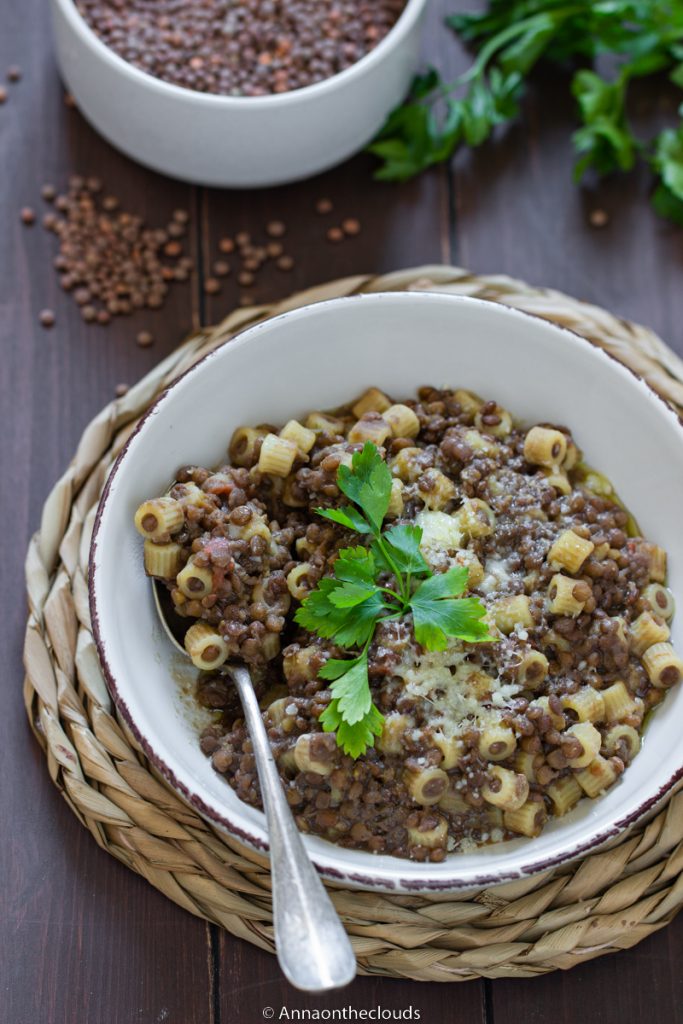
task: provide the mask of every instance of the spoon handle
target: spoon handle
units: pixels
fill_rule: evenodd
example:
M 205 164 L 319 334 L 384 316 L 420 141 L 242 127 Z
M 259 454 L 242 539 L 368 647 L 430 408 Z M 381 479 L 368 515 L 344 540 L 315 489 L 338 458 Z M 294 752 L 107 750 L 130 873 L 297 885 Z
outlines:
M 241 666 L 230 666 L 229 670 L 238 690 L 252 744 L 268 826 L 270 853 L 275 942 L 279 963 L 288 981 L 297 988 L 307 991 L 323 991 L 343 986 L 352 980 L 356 972 L 356 961 L 350 941 L 317 872 L 310 861 L 285 796 L 248 671 Z

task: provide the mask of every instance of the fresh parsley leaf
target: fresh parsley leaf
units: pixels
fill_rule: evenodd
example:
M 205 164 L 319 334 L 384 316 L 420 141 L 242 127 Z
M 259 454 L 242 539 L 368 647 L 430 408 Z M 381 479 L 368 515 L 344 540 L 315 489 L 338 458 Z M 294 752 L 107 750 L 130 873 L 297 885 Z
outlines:
M 477 51 L 472 67 L 453 82 L 444 82 L 434 67 L 415 79 L 407 102 L 393 110 L 369 150 L 380 159 L 376 178 L 389 181 L 404 181 L 449 158 L 461 144 L 476 148 L 490 138 L 496 126 L 515 118 L 527 79 L 541 59 L 563 67 L 570 61 L 592 62 L 610 56 L 611 78 L 606 78 L 585 67 L 575 73 L 572 83 L 581 123 L 572 137 L 578 156 L 573 175 L 578 182 L 589 169 L 600 175 L 632 169 L 639 159 L 648 159 L 651 147 L 639 140 L 629 125 L 626 113 L 629 85 L 636 78 L 666 72 L 675 86 L 683 89 L 683 0 L 490 0 L 484 11 L 451 15 L 445 23 Z M 652 196 L 656 211 L 680 223 L 683 218 L 680 195 L 662 176 Z
M 343 582 L 341 586 L 332 590 L 329 596 L 330 601 L 338 608 L 352 608 L 360 604 L 378 592 L 379 588 L 372 584 L 354 583 Z
M 352 725 L 345 721 L 338 710 L 337 701 L 333 700 L 321 715 L 320 720 L 326 732 L 335 732 L 338 746 L 342 748 L 345 753 L 355 759 L 364 754 L 367 748 L 374 745 L 375 737 L 381 736 L 384 718 L 375 706 L 371 705 L 370 709 L 363 719 Z
M 319 673 L 322 678 L 333 680 L 331 687 L 333 699 L 320 717 L 324 731 L 336 731 L 338 744 L 349 755 L 356 758 L 374 743 L 374 737 L 380 735 L 384 718 L 372 703 L 368 674 L 368 658 L 366 648 L 361 656 L 350 660 L 330 659 Z
M 334 573 L 336 578 L 351 583 L 367 583 L 374 584 L 376 576 L 375 560 L 372 551 L 362 546 L 340 549 L 338 556 L 334 564 Z
M 409 604 L 413 614 L 415 637 L 418 643 L 430 650 L 445 650 L 449 637 L 457 637 L 471 643 L 493 640 L 483 619 L 486 609 L 477 598 L 458 598 L 465 588 L 467 580 L 467 568 L 458 567 L 424 581 L 412 596 Z
M 296 610 L 295 621 L 313 634 L 332 640 L 341 647 L 363 649 L 350 659 L 329 659 L 319 672 L 320 679 L 331 681 L 332 700 L 319 719 L 326 731 L 335 731 L 337 742 L 351 757 L 359 757 L 381 732 L 383 717 L 373 705 L 368 676 L 368 651 L 378 622 L 394 619 L 412 612 L 416 640 L 431 650 L 443 650 L 450 636 L 469 641 L 493 640 L 482 621 L 486 609 L 477 598 L 459 599 L 467 585 L 468 569 L 461 566 L 434 577 L 421 552 L 422 528 L 413 524 L 401 524 L 382 531 L 391 491 L 392 477 L 376 446 L 369 442 L 353 456 L 351 467 L 339 466 L 336 480 L 341 491 L 362 510 L 362 515 L 351 506 L 338 510 L 317 510 L 322 515 L 347 527 L 357 516 L 373 537 L 370 545 L 341 548 L 333 564 L 333 576 L 324 577 Z M 387 572 L 393 577 L 391 588 L 380 586 L 377 581 L 381 572 Z M 414 580 L 423 580 L 414 590 Z
M 363 719 L 370 709 L 372 702 L 369 684 L 367 651 L 361 657 L 355 660 L 344 674 L 339 676 L 332 682 L 331 689 L 338 713 L 348 724 L 352 725 Z
M 351 506 L 346 506 L 341 509 L 326 509 L 320 508 L 316 509 L 317 514 L 329 520 L 337 523 L 353 531 L 363 534 L 368 534 L 372 532 L 372 528 L 359 511 Z
M 363 655 L 359 655 L 357 658 L 349 659 L 328 659 L 318 672 L 319 678 L 332 681 L 337 679 L 344 674 L 360 660 Z
M 378 565 L 386 571 L 393 572 L 395 567 L 402 573 L 413 575 L 427 574 L 430 570 L 420 550 L 420 546 L 423 532 L 421 527 L 414 525 L 399 525 L 386 530 L 381 537 L 385 545 L 389 544 L 393 566 L 387 562 L 384 551 L 375 540 L 372 545 L 372 550 Z
M 334 634 L 335 642 L 344 647 L 362 646 L 371 639 L 378 619 L 383 616 L 387 608 L 380 592 L 378 590 L 373 596 L 349 609 L 344 623 Z
M 333 639 L 342 646 L 349 647 L 365 644 L 373 634 L 377 618 L 381 616 L 386 607 L 380 591 L 376 589 L 365 599 L 354 605 L 338 606 L 333 599 L 333 595 L 338 599 L 338 592 L 347 586 L 345 582 L 327 577 L 320 580 L 317 588 L 308 595 L 297 610 L 295 617 L 295 621 L 309 631 L 327 639 Z
M 388 467 L 375 445 L 367 441 L 362 450 L 353 454 L 351 467 L 341 465 L 338 470 L 338 486 L 344 494 L 359 506 L 376 533 L 380 530 L 390 502 L 392 478 Z
M 660 177 L 660 181 L 653 195 L 652 203 L 659 214 L 683 226 L 683 121 L 676 130 L 669 129 L 662 132 L 656 137 L 652 162 L 653 167 Z
M 588 168 L 593 167 L 601 174 L 620 169 L 629 170 L 634 166 L 638 150 L 638 143 L 628 127 L 625 113 L 626 77 L 620 77 L 616 82 L 608 82 L 592 71 L 584 68 L 573 77 L 572 92 L 577 99 L 584 124 L 574 134 L 573 139 L 576 150 L 582 155 L 575 167 L 575 179 L 579 179 Z

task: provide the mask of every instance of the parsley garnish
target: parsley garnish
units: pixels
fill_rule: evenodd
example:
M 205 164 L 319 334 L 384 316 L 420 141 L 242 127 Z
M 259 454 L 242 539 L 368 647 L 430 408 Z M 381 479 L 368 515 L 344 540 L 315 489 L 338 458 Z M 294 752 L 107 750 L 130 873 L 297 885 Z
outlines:
M 361 452 L 354 453 L 351 467 L 340 465 L 336 478 L 340 490 L 353 504 L 337 509 L 316 509 L 319 515 L 369 538 L 369 544 L 341 549 L 333 565 L 334 576 L 323 578 L 298 609 L 294 620 L 304 628 L 345 648 L 362 648 L 352 659 L 329 659 L 319 672 L 320 678 L 331 681 L 332 700 L 320 718 L 324 731 L 336 733 L 338 746 L 355 759 L 381 734 L 384 718 L 372 702 L 368 673 L 368 652 L 377 624 L 412 614 L 415 640 L 429 650 L 444 650 L 451 636 L 472 643 L 493 640 L 483 619 L 486 609 L 478 598 L 460 598 L 467 585 L 467 569 L 461 566 L 434 577 L 420 550 L 423 529 L 415 525 L 400 525 L 382 530 L 391 495 L 392 475 L 376 447 L 368 441 Z
M 657 178 L 652 202 L 658 213 L 683 224 L 683 121 L 647 141 L 636 136 L 628 120 L 626 108 L 629 86 L 636 79 L 666 73 L 675 86 L 683 90 L 683 0 L 490 0 L 484 13 L 451 15 L 445 23 L 478 52 L 471 69 L 449 84 L 433 69 L 415 79 L 408 102 L 394 109 L 370 150 L 383 161 L 376 176 L 385 180 L 405 180 L 450 157 L 460 145 L 478 147 L 491 136 L 496 126 L 516 117 L 527 78 L 541 58 L 564 67 L 570 60 L 593 63 L 606 54 L 614 58 L 612 72 L 606 77 L 584 66 L 574 72 L 571 87 L 582 123 L 572 138 L 578 155 L 574 174 L 578 181 L 588 169 L 600 175 L 632 169 L 640 158 L 650 164 Z

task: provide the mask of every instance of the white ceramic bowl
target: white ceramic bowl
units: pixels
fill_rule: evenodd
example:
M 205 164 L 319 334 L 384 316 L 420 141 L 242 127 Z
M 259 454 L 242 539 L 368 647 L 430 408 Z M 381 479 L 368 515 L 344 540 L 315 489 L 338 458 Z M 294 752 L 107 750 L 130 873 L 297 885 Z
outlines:
M 606 473 L 637 517 L 647 537 L 666 547 L 670 557 L 670 584 L 683 606 L 683 531 L 679 528 L 683 496 L 683 428 L 676 415 L 648 386 L 608 355 L 570 332 L 508 308 L 476 300 L 429 293 L 391 293 L 333 300 L 290 312 L 252 328 L 202 360 L 161 396 L 128 442 L 109 478 L 94 531 L 91 564 L 91 607 L 96 639 L 113 698 L 149 757 L 171 784 L 209 820 L 258 850 L 267 844 L 263 814 L 241 802 L 199 749 L 196 724 L 176 678 L 180 668 L 157 622 L 149 582 L 143 573 L 140 540 L 131 523 L 138 503 L 165 488 L 179 465 L 195 462 L 210 466 L 223 460 L 233 427 L 243 423 L 281 422 L 315 408 L 336 407 L 372 384 L 401 399 L 423 384 L 469 388 L 497 400 L 526 422 L 549 421 L 569 424 L 590 463 Z M 683 688 L 671 692 L 648 726 L 642 751 L 615 786 L 599 800 L 585 800 L 567 817 L 552 820 L 540 838 L 516 840 L 448 858 L 441 864 L 420 864 L 338 847 L 309 836 L 305 841 L 318 868 L 330 878 L 369 889 L 460 889 L 514 879 L 566 861 L 600 845 L 651 809 L 683 773 L 680 722 L 683 718 Z M 673 642 L 683 648 L 683 612 L 673 625 Z
M 376 48 L 350 68 L 318 84 L 287 93 L 262 97 L 237 98 L 199 93 L 164 82 L 127 63 L 101 41 L 81 17 L 72 0 L 51 0 L 57 56 L 62 75 L 81 112 L 103 136 L 126 154 L 157 171 L 194 183 L 224 187 L 257 187 L 279 184 L 311 176 L 339 163 L 370 142 L 389 112 L 405 95 L 419 63 L 420 25 L 428 0 L 409 0 L 398 22 Z

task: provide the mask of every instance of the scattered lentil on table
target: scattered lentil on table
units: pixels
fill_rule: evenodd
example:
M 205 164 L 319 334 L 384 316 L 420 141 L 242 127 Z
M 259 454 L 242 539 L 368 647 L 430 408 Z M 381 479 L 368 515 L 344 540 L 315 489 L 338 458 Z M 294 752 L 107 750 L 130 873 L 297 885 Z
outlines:
M 77 10 L 99 38 L 122 58 L 150 75 L 194 91 L 236 96 L 258 96 L 294 90 L 320 82 L 352 66 L 373 49 L 389 32 L 405 8 L 405 0 L 247 0 L 241 4 L 230 0 L 154 0 L 75 0 Z
M 113 316 L 129 314 L 136 310 L 161 308 L 172 283 L 186 281 L 193 268 L 193 261 L 186 253 L 183 238 L 187 232 L 189 212 L 177 209 L 165 228 L 148 228 L 141 217 L 123 210 L 117 197 L 104 193 L 102 180 L 94 176 L 73 175 L 65 192 L 58 194 L 54 184 L 45 184 L 41 191 L 43 199 L 54 205 L 43 217 L 43 226 L 59 239 L 59 251 L 53 262 L 63 289 L 71 293 L 85 322 L 107 325 Z M 28 207 L 21 210 L 21 219 L 26 225 L 34 223 L 35 213 Z
M 605 210 L 599 208 L 592 211 L 589 216 L 589 221 L 592 227 L 601 228 L 606 226 L 609 222 L 609 216 Z

